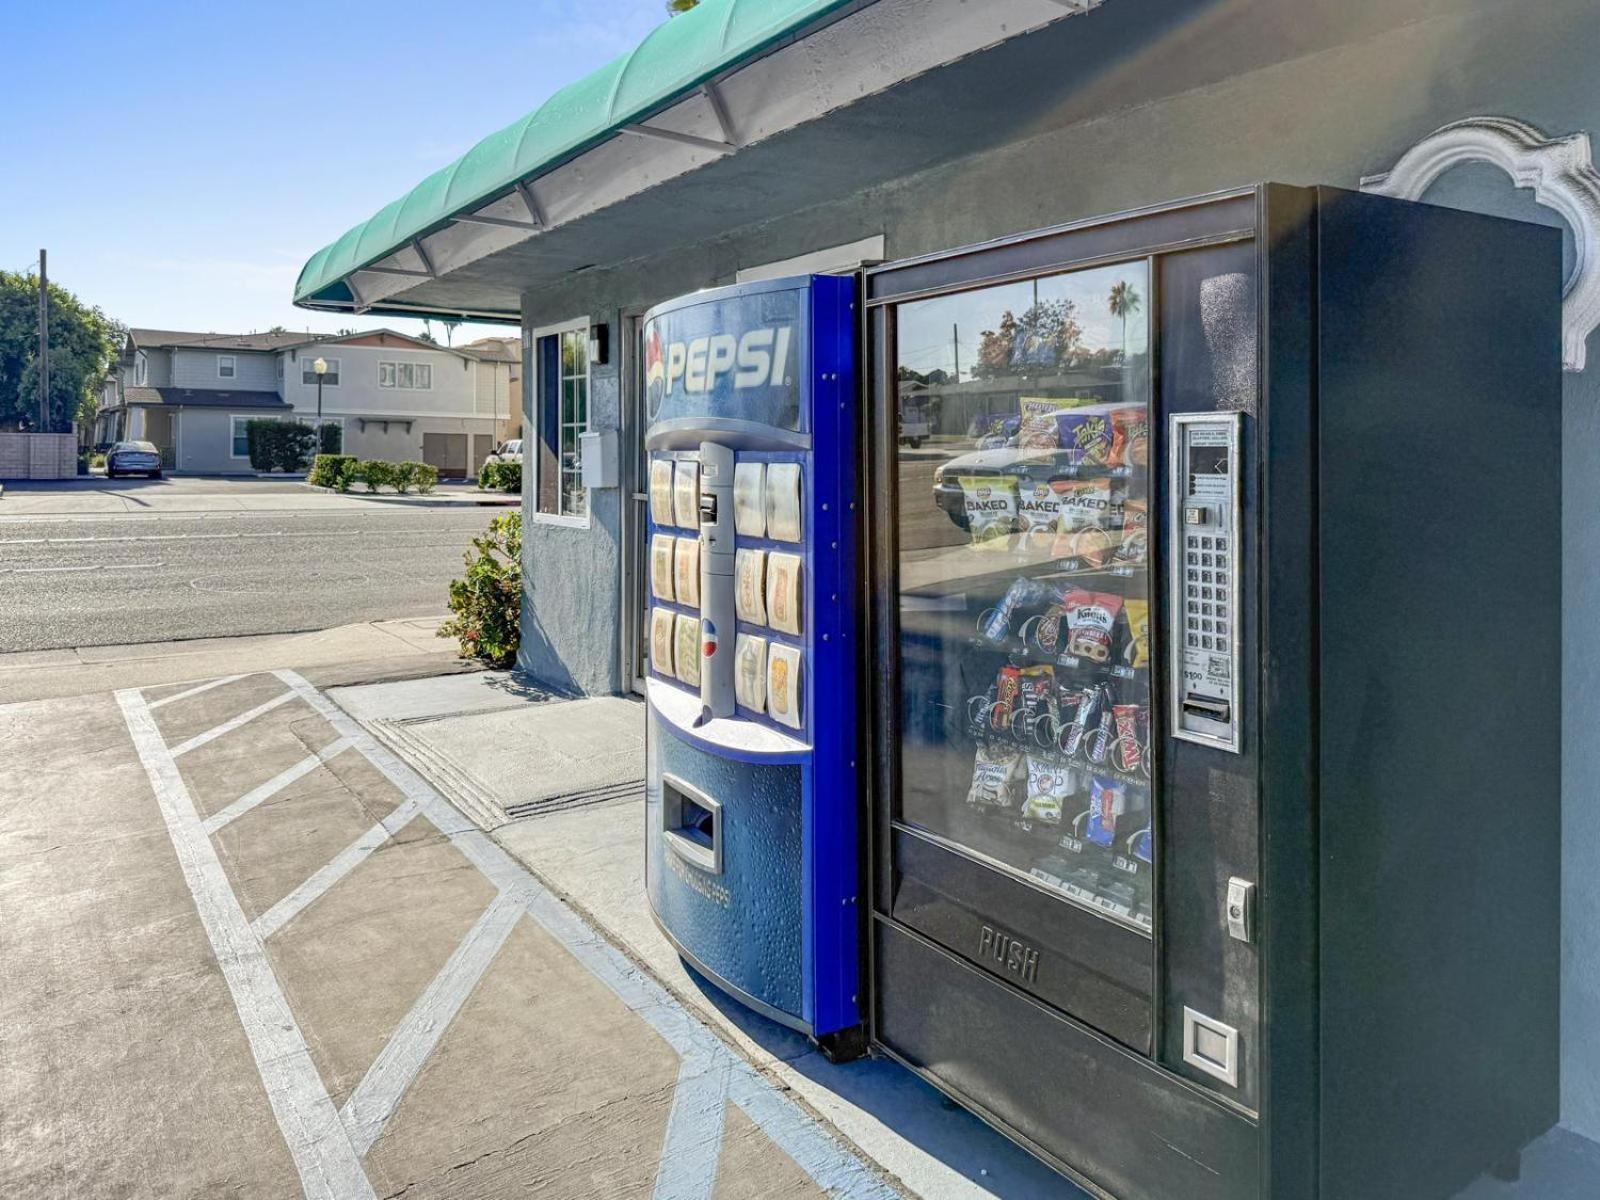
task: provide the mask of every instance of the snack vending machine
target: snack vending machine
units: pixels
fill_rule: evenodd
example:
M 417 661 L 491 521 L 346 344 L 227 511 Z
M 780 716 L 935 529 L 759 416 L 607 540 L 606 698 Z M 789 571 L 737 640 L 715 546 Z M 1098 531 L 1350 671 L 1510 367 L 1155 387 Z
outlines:
M 1130 1200 L 1446 1200 L 1484 1171 L 1514 1174 L 1520 1148 L 1557 1119 L 1560 836 L 1560 239 L 1552 230 L 1379 197 L 1268 185 L 875 268 L 865 276 L 869 340 L 873 685 L 871 1041 L 1099 1196 Z M 908 394 L 939 414 L 920 444 L 894 435 Z
M 686 959 L 723 989 L 764 1014 L 809 1034 L 834 1056 L 857 1054 L 865 1042 L 860 1012 L 859 797 L 857 770 L 857 421 L 855 280 L 814 275 L 696 293 L 651 310 L 643 325 L 648 423 L 650 580 L 647 783 L 649 902 L 660 926 Z

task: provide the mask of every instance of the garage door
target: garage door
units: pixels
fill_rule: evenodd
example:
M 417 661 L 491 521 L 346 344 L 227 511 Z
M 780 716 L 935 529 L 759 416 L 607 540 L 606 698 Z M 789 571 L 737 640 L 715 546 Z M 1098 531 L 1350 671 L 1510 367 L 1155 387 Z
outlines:
M 437 468 L 441 477 L 450 478 L 461 478 L 467 474 L 468 435 L 464 433 L 423 433 L 423 461 Z
M 485 459 L 494 451 L 494 440 L 493 435 L 485 434 L 474 435 L 474 449 L 472 463 L 474 475 L 480 469 Z

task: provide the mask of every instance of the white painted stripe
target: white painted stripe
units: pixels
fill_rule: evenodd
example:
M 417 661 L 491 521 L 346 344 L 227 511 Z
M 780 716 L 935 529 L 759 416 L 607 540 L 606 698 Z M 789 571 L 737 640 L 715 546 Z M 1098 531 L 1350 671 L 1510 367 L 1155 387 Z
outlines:
M 205 820 L 203 826 L 208 835 L 213 835 L 220 829 L 251 810 L 349 747 L 348 739 L 339 738 L 319 752 L 308 757 L 257 787 Z
M 177 758 L 247 724 L 262 715 L 294 699 L 294 692 L 285 692 L 257 706 L 170 749 L 172 757 Z
M 252 926 L 256 935 L 264 942 L 363 862 L 373 852 L 418 815 L 421 807 L 416 801 L 406 800 L 271 908 L 256 919 Z
M 516 894 L 503 892 L 497 895 L 390 1037 L 339 1113 L 357 1153 L 364 1157 L 379 1136 L 422 1067 L 524 913 L 522 898 Z
M 640 970 L 497 844 L 464 817 L 411 768 L 370 737 L 353 719 L 291 670 L 273 672 L 310 705 L 409 798 L 415 798 L 420 810 L 498 889 L 523 895 L 528 914 L 631 1010 L 636 1013 L 683 1058 L 698 1054 L 709 1061 L 720 1057 L 729 1063 L 729 1097 L 836 1200 L 898 1200 L 899 1193 L 878 1177 L 813 1118 L 783 1094 L 668 993 L 660 983 Z
M 210 680 L 169 696 L 153 701 L 147 701 L 147 707 L 152 710 L 158 709 L 166 705 L 186 699 L 224 685 L 243 679 L 245 675 L 239 674 Z
M 18 567 L 2 569 L 0 573 L 24 574 L 29 573 L 69 573 L 125 571 L 159 568 L 165 564 L 161 562 L 150 562 L 146 563 L 112 564 L 97 564 L 62 566 Z
M 365 1200 L 376 1196 L 328 1096 L 292 1012 L 232 890 L 212 844 L 202 828 L 194 804 L 148 708 L 136 689 L 116 692 L 129 733 L 152 786 L 189 889 L 236 1008 L 269 1101 L 299 1175 L 307 1200 Z
M 710 1200 L 716 1183 L 732 1063 L 730 1055 L 709 1057 L 693 1052 L 683 1056 L 661 1152 L 651 1200 Z

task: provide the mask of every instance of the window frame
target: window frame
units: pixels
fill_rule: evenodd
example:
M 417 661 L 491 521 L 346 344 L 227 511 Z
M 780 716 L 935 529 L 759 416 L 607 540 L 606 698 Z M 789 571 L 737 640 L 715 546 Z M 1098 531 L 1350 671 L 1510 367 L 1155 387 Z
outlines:
M 338 387 L 343 361 L 338 357 L 323 356 L 329 368 L 322 381 L 324 387 Z M 317 378 L 311 366 L 318 356 L 314 354 L 308 356 L 302 352 L 300 359 L 301 366 L 302 386 L 314 389 L 317 385 Z
M 584 422 L 579 430 L 578 465 L 581 473 L 581 434 L 592 430 L 592 405 L 593 364 L 588 353 L 588 335 L 592 323 L 590 317 L 584 316 L 528 330 L 524 348 L 525 362 L 524 376 L 532 382 L 528 421 L 532 434 L 524 433 L 523 466 L 525 495 L 532 499 L 527 506 L 527 517 L 535 523 L 587 530 L 593 525 L 592 498 L 585 494 L 584 512 L 580 515 L 564 512 L 545 512 L 540 508 L 541 486 L 541 468 L 545 447 L 541 425 L 544 379 L 539 348 L 543 339 L 575 332 L 580 334 L 584 350 Z M 561 504 L 559 439 L 562 427 L 558 412 L 556 458 L 556 504 Z M 535 444 L 530 461 L 529 440 Z M 560 399 L 558 379 L 557 404 Z
M 237 355 L 224 355 L 218 354 L 216 358 L 217 368 L 217 377 L 220 379 L 237 380 Z M 225 365 L 227 370 L 223 371 Z
M 409 360 L 379 360 L 378 365 L 378 387 L 383 390 L 432 391 L 432 362 Z M 410 384 L 402 381 L 401 374 L 404 369 L 411 380 Z M 424 372 L 426 376 L 426 383 L 418 381 Z M 391 382 L 384 382 L 386 371 Z
M 246 452 L 242 455 L 233 452 L 240 435 L 237 431 L 241 424 L 246 424 L 251 420 L 259 418 L 250 415 L 230 414 L 230 459 L 234 461 L 249 461 L 247 428 L 242 432 L 245 440 Z

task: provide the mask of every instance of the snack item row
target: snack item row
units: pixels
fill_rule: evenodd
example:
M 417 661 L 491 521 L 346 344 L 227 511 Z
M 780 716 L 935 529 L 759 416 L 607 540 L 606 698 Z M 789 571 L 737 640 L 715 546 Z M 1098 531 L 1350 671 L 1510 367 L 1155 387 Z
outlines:
M 735 651 L 735 696 L 739 706 L 758 712 L 764 711 L 774 720 L 792 728 L 800 728 L 803 723 L 800 694 L 803 652 L 798 648 L 757 636 L 740 633 L 737 637 Z
M 802 631 L 801 623 L 803 560 L 800 555 L 740 547 L 735 554 L 735 594 L 736 612 L 739 619 L 750 624 L 767 625 L 779 631 L 798 636 Z
M 672 612 L 661 607 L 651 610 L 651 666 L 659 675 L 676 679 L 693 688 L 700 686 L 703 649 L 700 618 Z
M 1147 407 L 1087 402 L 1082 399 L 1020 396 L 1019 401 L 1020 419 L 1013 442 L 1020 449 L 1061 450 L 1070 466 L 1147 467 L 1149 446 L 1149 416 Z
M 1070 655 L 1098 664 L 1115 664 L 1138 670 L 1149 662 L 1149 605 L 1146 599 L 1130 598 L 1077 585 L 1072 582 L 1022 576 L 1014 580 L 998 604 L 980 614 L 977 627 L 978 636 L 999 646 L 1015 635 L 1030 650 L 1053 655 Z M 1023 617 L 1025 609 L 1037 610 Z
M 1131 793 L 1128 784 L 1113 777 L 1010 748 L 985 744 L 978 748 L 966 803 L 982 811 L 1001 813 L 1049 827 L 1069 826 L 1073 835 L 1092 845 L 1118 849 L 1119 833 L 1129 853 L 1149 861 L 1148 821 L 1142 793 Z
M 1051 665 L 1003 666 L 985 693 L 970 697 L 966 712 L 972 732 L 980 741 L 1013 745 L 1065 760 L 1078 760 L 1103 769 L 1133 777 L 1149 775 L 1149 707 L 1120 696 L 1109 682 L 1084 683 L 1058 679 Z
M 972 545 L 987 551 L 1013 550 L 1027 559 L 1055 558 L 1065 570 L 1140 566 L 1148 560 L 1148 504 L 1145 499 L 1127 495 L 1126 482 L 1099 475 L 1080 479 L 1019 479 L 1011 475 L 958 476 Z
M 738 534 L 749 537 L 764 537 L 779 541 L 798 542 L 802 537 L 802 469 L 799 463 L 742 461 L 736 464 L 734 483 L 735 526 Z

